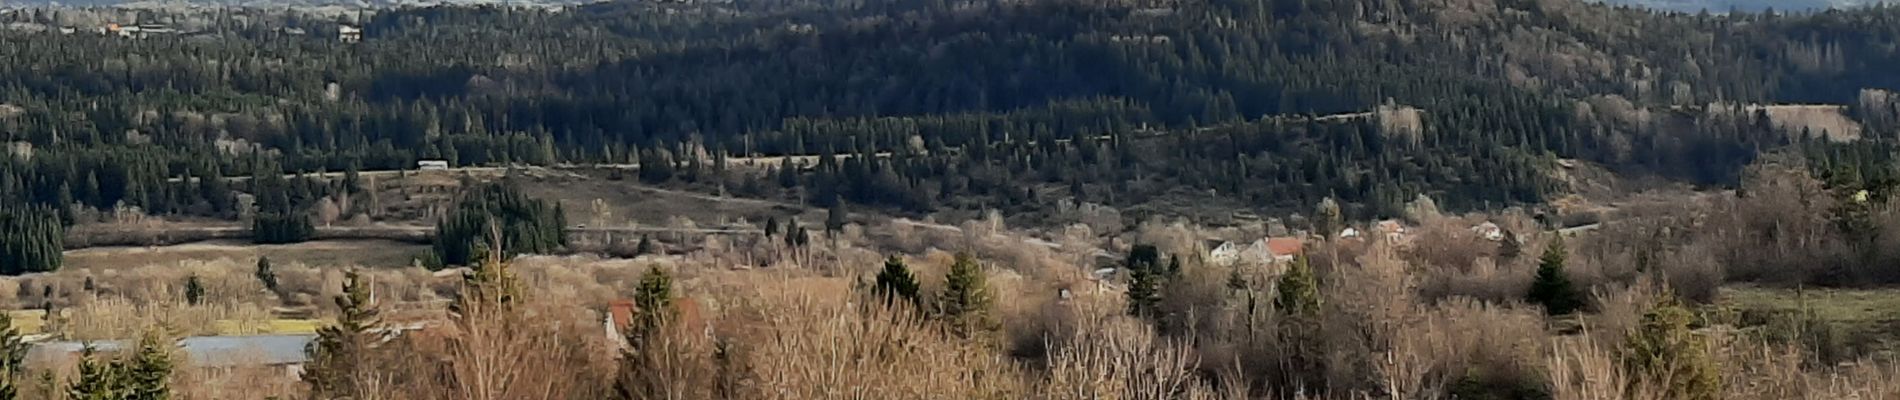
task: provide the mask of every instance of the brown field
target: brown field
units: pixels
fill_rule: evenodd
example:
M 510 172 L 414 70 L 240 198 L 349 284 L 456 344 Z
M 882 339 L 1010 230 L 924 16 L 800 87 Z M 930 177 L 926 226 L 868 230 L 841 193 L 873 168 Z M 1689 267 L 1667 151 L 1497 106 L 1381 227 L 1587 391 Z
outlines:
M 253 260 L 259 257 L 269 257 L 277 264 L 300 263 L 316 266 L 348 266 L 393 267 L 408 266 L 414 256 L 428 251 L 428 245 L 382 240 L 331 240 L 282 245 L 259 245 L 239 240 L 217 240 L 169 246 L 100 247 L 68 251 L 65 255 L 65 268 L 100 269 L 132 268 L 156 265 L 168 265 L 187 260 L 207 261 L 220 259 Z

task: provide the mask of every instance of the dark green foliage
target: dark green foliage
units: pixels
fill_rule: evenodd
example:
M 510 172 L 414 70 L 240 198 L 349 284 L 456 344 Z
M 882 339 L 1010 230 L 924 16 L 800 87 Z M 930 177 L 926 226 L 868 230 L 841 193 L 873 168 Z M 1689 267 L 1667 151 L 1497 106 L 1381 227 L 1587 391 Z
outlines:
M 1162 264 L 1160 251 L 1154 245 L 1138 244 L 1131 249 L 1124 266 L 1128 277 L 1128 288 L 1126 292 L 1128 311 L 1131 315 L 1142 316 L 1154 316 L 1163 296 L 1162 291 L 1168 280 L 1177 276 L 1179 259 L 1171 256 L 1167 264 Z
M 1449 208 L 1470 209 L 1541 200 L 1559 189 L 1547 176 L 1551 156 L 1594 161 L 1696 182 L 1726 182 L 1757 153 L 1792 141 L 1763 118 L 1696 115 L 1709 103 L 1852 103 L 1858 89 L 1900 87 L 1889 67 L 1900 55 L 1892 48 L 1894 9 L 1874 7 L 1814 14 L 1664 15 L 1584 3 L 1557 13 L 1536 2 L 1505 3 L 1485 12 L 1512 16 L 1471 22 L 1454 7 L 1316 0 L 1283 2 L 1216 1 L 1171 13 L 1134 2 L 1085 6 L 1058 2 L 972 9 L 953 2 L 852 3 L 764 2 L 709 8 L 633 3 L 595 4 L 562 11 L 483 7 L 419 7 L 381 12 L 364 22 L 376 38 L 352 47 L 333 45 L 334 38 L 281 36 L 274 27 L 309 23 L 292 13 L 249 12 L 205 22 L 205 40 L 155 40 L 132 44 L 96 36 L 7 31 L 0 88 L 19 115 L 0 120 L 9 140 L 36 145 L 34 157 L 0 166 L 0 199 L 41 205 L 136 206 L 157 214 L 232 214 L 230 196 L 218 180 L 179 179 L 256 173 L 259 165 L 213 143 L 214 138 L 246 139 L 290 171 L 403 169 L 421 158 L 460 165 L 637 162 L 645 182 L 729 180 L 717 160 L 726 155 L 852 155 L 811 166 L 785 161 L 768 178 L 808 199 L 907 209 L 1039 207 L 1037 186 L 1067 183 L 1101 203 L 1138 203 L 1179 187 L 1213 192 L 1260 207 L 1302 212 L 1330 196 L 1348 217 L 1390 213 L 1402 199 L 1430 192 Z M 1413 134 L 1364 119 L 1308 116 L 1368 111 L 1389 104 L 1420 106 L 1424 116 Z M 1639 64 L 1655 74 L 1605 74 L 1537 61 L 1546 58 L 1614 60 L 1616 69 Z M 1855 105 L 1872 135 L 1889 136 L 1895 123 L 1893 106 Z M 1636 106 L 1682 113 L 1636 124 L 1616 113 Z M 151 61 L 129 66 L 95 62 L 99 53 Z M 1368 12 L 1402 36 L 1362 29 Z M 1148 182 L 1101 191 L 1080 182 Z M 43 23 L 23 12 L 0 16 L 0 22 Z M 142 19 L 172 20 L 174 11 L 151 10 Z M 569 66 L 528 73 L 520 65 Z M 862 21 L 914 21 L 866 27 Z M 1580 114 L 1579 100 L 1599 103 Z M 312 60 L 289 66 L 270 60 Z
M 310 205 L 318 195 L 308 189 L 311 185 L 309 180 L 301 179 L 291 183 L 272 169 L 254 176 L 252 180 L 256 194 L 256 209 L 252 217 L 253 242 L 265 244 L 297 243 L 311 239 L 315 234 L 315 228 L 310 215 Z
M 147 334 L 139 343 L 136 354 L 129 360 L 124 361 L 120 368 L 125 369 L 126 384 L 125 400 L 162 400 L 170 398 L 169 380 L 173 365 L 171 358 L 172 347 L 168 341 L 154 334 Z
M 1543 254 L 1540 258 L 1537 273 L 1526 297 L 1529 302 L 1543 306 L 1548 315 L 1564 315 L 1577 311 L 1585 304 L 1582 292 L 1572 284 L 1565 270 L 1565 263 L 1568 253 L 1561 234 L 1556 235 L 1546 247 Z
M 261 256 L 256 264 L 254 275 L 267 290 L 274 292 L 278 291 L 278 281 L 269 258 Z
M 937 308 L 939 315 L 950 324 L 951 329 L 961 335 L 971 336 L 990 328 L 990 309 L 994 300 L 987 283 L 987 276 L 973 256 L 967 253 L 960 253 L 946 275 L 944 288 L 938 297 Z
M 1276 285 L 1277 295 L 1275 299 L 1275 308 L 1285 313 L 1297 316 L 1310 316 L 1317 313 L 1321 305 L 1318 282 L 1314 271 L 1304 255 L 1299 255 L 1289 264 Z
M 643 235 L 637 245 L 635 251 L 636 256 L 641 255 L 656 254 L 657 250 L 654 243 L 648 235 Z
M 1140 316 L 1153 316 L 1162 298 L 1161 290 L 1165 278 L 1152 269 L 1146 268 L 1135 268 L 1129 270 L 1128 288 L 1126 294 L 1129 314 Z
M 796 232 L 788 237 L 791 243 L 792 247 L 803 247 L 810 243 L 810 233 L 805 227 L 799 227 Z
M 780 233 L 780 225 L 776 217 L 768 217 L 763 228 L 765 236 L 769 238 L 776 236 Z
M 466 265 L 477 260 L 476 247 L 491 235 L 491 224 L 499 228 L 503 239 L 503 259 L 519 254 L 543 254 L 555 251 L 566 243 L 566 220 L 558 205 L 541 200 L 528 197 L 512 184 L 501 183 L 476 186 L 462 196 L 455 209 L 437 224 L 437 234 L 433 242 L 434 251 L 444 265 Z
M 94 348 L 87 346 L 82 351 L 81 358 L 75 372 L 75 376 L 66 391 L 66 398 L 70 400 L 121 400 L 129 398 L 129 393 L 122 382 L 128 379 L 115 362 L 101 359 Z
M 378 338 L 371 332 L 379 323 L 374 305 L 370 303 L 370 293 L 366 282 L 362 282 L 357 271 L 352 269 L 346 271 L 342 294 L 335 299 L 339 312 L 335 323 L 319 329 L 317 338 L 306 351 L 310 359 L 302 378 L 317 399 L 351 398 L 364 390 L 361 373 L 370 369 L 368 354 L 369 348 Z
M 874 293 L 883 299 L 887 305 L 893 304 L 899 301 L 907 302 L 914 306 L 921 305 L 920 284 L 900 256 L 892 255 L 885 262 L 883 268 L 877 275 L 875 279 Z
M 632 323 L 627 332 L 629 343 L 634 344 L 636 348 L 652 335 L 657 334 L 658 330 L 672 322 L 677 316 L 674 301 L 672 277 L 665 271 L 654 265 L 641 277 L 633 299 L 637 309 Z
M 184 283 L 183 290 L 185 296 L 188 303 L 192 305 L 199 305 L 203 304 L 205 292 L 205 287 L 199 277 L 195 274 L 189 276 Z
M 837 232 L 842 229 L 848 221 L 848 213 L 845 209 L 844 201 L 840 200 L 834 200 L 827 212 L 826 226 L 827 232 Z
M 102 360 L 91 346 L 84 349 L 75 377 L 65 393 L 68 400 L 164 400 L 170 398 L 169 381 L 173 363 L 170 357 L 172 348 L 168 341 L 155 334 L 147 334 L 138 343 L 133 354 L 123 356 L 115 360 Z
M 1667 296 L 1659 305 L 1645 313 L 1640 326 L 1628 336 L 1623 357 L 1623 366 L 1629 375 L 1645 378 L 1644 381 L 1663 384 L 1662 398 L 1692 400 L 1714 400 L 1722 397 L 1720 370 L 1710 355 L 1709 343 L 1702 334 L 1694 332 L 1690 326 L 1695 316 L 1671 296 Z
M 16 275 L 33 272 L 44 272 L 56 270 L 62 265 L 64 228 L 53 208 L 42 206 L 0 206 L 0 239 L 0 275 Z

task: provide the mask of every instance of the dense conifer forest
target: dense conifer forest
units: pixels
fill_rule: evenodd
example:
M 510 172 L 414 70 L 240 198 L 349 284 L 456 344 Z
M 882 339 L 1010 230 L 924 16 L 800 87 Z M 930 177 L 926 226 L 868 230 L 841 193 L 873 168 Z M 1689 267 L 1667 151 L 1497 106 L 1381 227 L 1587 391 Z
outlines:
M 1349 217 L 1387 217 L 1421 193 L 1454 210 L 1540 202 L 1567 190 L 1551 173 L 1562 158 L 1600 163 L 1621 172 L 1706 185 L 1731 185 L 1758 153 L 1789 145 L 1853 148 L 1891 143 L 1900 125 L 1900 77 L 1887 68 L 1900 58 L 1900 8 L 1881 7 L 1799 14 L 1680 15 L 1559 0 L 1355 0 L 1032 2 L 896 0 L 863 2 L 752 1 L 711 4 L 619 2 L 560 8 L 457 6 L 395 9 L 336 16 L 236 8 L 184 11 L 47 8 L 10 10 L 1 20 L 44 30 L 14 29 L 0 35 L 0 129 L 13 150 L 0 169 L 0 195 L 7 203 L 104 209 L 131 205 L 156 214 L 237 216 L 219 175 L 414 168 L 415 160 L 443 159 L 457 166 L 574 163 L 638 164 L 645 182 L 713 185 L 740 194 L 794 198 L 824 207 L 841 200 L 912 212 L 969 208 L 1034 209 L 1057 197 L 1126 205 L 1182 189 L 1228 197 L 1265 211 L 1305 210 L 1325 197 L 1342 202 Z M 1773 119 L 1762 106 L 1776 104 L 1842 105 L 1853 132 Z M 164 24 L 180 32 L 135 39 L 88 33 L 102 22 Z M 734 172 L 730 160 L 775 155 L 817 156 L 818 161 Z M 338 41 L 339 20 L 366 30 L 360 44 Z M 261 206 L 303 206 L 272 199 Z

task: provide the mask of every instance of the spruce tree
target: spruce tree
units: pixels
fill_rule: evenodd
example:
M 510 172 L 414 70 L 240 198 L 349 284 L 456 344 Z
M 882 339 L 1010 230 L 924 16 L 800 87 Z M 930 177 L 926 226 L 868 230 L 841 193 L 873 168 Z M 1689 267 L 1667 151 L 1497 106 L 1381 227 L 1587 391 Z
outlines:
M 641 277 L 633 299 L 637 310 L 628 333 L 629 342 L 637 346 L 648 337 L 672 322 L 676 316 L 671 275 L 657 266 L 653 266 Z
M 1129 314 L 1137 316 L 1152 316 L 1159 305 L 1161 298 L 1161 289 L 1163 277 L 1152 268 L 1142 267 L 1128 269 L 1130 277 L 1126 293 L 1128 310 Z
M 184 292 L 188 304 L 193 305 L 199 305 L 203 304 L 205 292 L 205 288 L 200 278 L 195 274 L 188 277 L 184 285 Z
M 69 400 L 123 400 L 130 397 L 124 383 L 127 379 L 115 363 L 109 360 L 102 360 L 95 349 L 89 345 L 82 349 L 81 356 L 75 372 L 76 376 L 67 388 L 65 398 Z
M 278 291 L 278 282 L 270 261 L 268 257 L 260 257 L 257 263 L 254 275 L 267 290 L 274 292 Z
M 637 245 L 635 251 L 636 256 L 642 255 L 655 254 L 656 250 L 655 245 L 651 240 L 649 235 L 643 235 Z
M 847 223 L 848 213 L 845 209 L 845 205 L 843 199 L 834 199 L 833 203 L 827 212 L 826 228 L 828 233 L 840 231 Z
M 946 275 L 944 288 L 939 298 L 938 309 L 941 316 L 950 323 L 953 330 L 959 334 L 968 337 L 981 330 L 988 329 L 988 315 L 993 299 L 986 281 L 985 273 L 971 254 L 960 253 Z
M 152 333 L 144 336 L 139 343 L 137 353 L 130 359 L 123 361 L 120 367 L 123 371 L 125 388 L 124 392 L 126 400 L 164 400 L 170 398 L 170 393 L 168 381 L 172 370 L 171 345 L 158 334 Z
M 1561 234 L 1557 234 L 1540 257 L 1538 270 L 1527 296 L 1528 302 L 1543 305 L 1548 315 L 1565 315 L 1576 311 L 1583 306 L 1583 298 L 1569 279 L 1565 271 L 1567 251 Z
M 1304 255 L 1298 255 L 1288 266 L 1286 271 L 1280 278 L 1276 286 L 1277 296 L 1275 300 L 1275 306 L 1280 310 L 1291 315 L 1311 315 L 1318 312 L 1321 304 L 1316 276 L 1307 259 Z
M 920 285 L 901 257 L 893 254 L 884 262 L 884 267 L 876 277 L 874 293 L 883 298 L 887 305 L 893 304 L 900 299 L 914 305 L 919 304 L 920 300 L 919 293 Z
M 1702 335 L 1693 331 L 1690 326 L 1694 318 L 1693 314 L 1678 303 L 1673 295 L 1666 295 L 1659 305 L 1645 313 L 1640 326 L 1628 335 L 1622 359 L 1626 373 L 1665 385 L 1662 398 L 1692 400 L 1713 400 L 1721 398 L 1721 381 L 1719 369 L 1709 355 L 1709 345 Z
M 372 331 L 379 323 L 368 286 L 361 281 L 358 271 L 353 268 L 345 271 L 342 295 L 336 297 L 335 302 L 340 310 L 335 324 L 321 328 L 316 339 L 306 351 L 310 361 L 301 379 L 309 386 L 313 397 L 320 399 L 346 398 L 357 394 L 360 388 L 359 373 L 372 367 L 365 364 L 369 347 L 376 340 Z

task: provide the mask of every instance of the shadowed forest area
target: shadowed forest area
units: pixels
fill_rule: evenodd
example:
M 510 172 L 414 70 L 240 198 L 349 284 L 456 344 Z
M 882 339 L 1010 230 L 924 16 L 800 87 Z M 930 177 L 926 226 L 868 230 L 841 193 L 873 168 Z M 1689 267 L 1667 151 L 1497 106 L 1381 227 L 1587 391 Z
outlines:
M 0 15 L 0 256 L 0 356 L 0 399 L 748 399 L 761 398 L 1102 399 L 1823 399 L 1900 397 L 1900 312 L 1888 312 L 1900 281 L 1899 74 L 1900 9 L 1882 6 L 1812 12 L 1684 14 L 1563 0 L 761 1 L 611 2 L 553 7 L 475 5 L 356 9 L 6 7 Z M 274 345 L 208 355 L 205 342 L 253 340 Z

